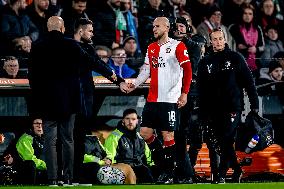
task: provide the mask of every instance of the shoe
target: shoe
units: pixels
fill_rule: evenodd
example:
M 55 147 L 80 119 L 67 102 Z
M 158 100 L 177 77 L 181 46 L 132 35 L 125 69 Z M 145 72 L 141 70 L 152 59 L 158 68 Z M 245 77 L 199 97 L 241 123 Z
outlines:
M 211 184 L 225 184 L 225 178 L 221 177 L 214 179 L 211 181 Z
M 67 181 L 64 181 L 62 186 L 65 187 L 73 187 L 74 186 L 70 180 L 65 180 Z
M 94 186 L 92 184 L 88 183 L 79 183 L 78 187 L 79 186 L 86 187 Z
M 157 182 L 157 184 L 173 184 L 174 183 L 174 179 L 173 176 L 168 175 L 170 174 L 163 173 L 158 177 Z
M 48 186 L 51 187 L 58 187 L 58 182 L 55 180 L 49 180 L 48 182 Z
M 235 183 L 241 183 L 241 181 L 243 174 L 242 170 L 235 170 L 233 174 L 232 175 L 232 182 Z
M 218 184 L 225 184 L 225 178 L 221 177 L 218 179 Z
M 191 178 L 185 178 L 177 181 L 179 182 L 177 183 L 182 184 L 193 184 L 193 179 Z

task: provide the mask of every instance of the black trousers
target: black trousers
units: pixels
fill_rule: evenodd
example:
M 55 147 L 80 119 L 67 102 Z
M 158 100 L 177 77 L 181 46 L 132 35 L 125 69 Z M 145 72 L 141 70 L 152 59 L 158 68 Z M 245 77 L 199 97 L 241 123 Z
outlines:
M 219 172 L 219 176 L 225 178 L 229 167 L 233 168 L 233 170 L 237 170 L 241 168 L 240 167 L 238 163 L 236 153 L 234 148 L 234 144 L 236 139 L 236 134 L 238 126 L 241 116 L 241 112 L 236 112 L 236 115 L 232 117 L 230 113 L 224 113 L 214 114 L 214 115 L 210 117 L 209 126 L 213 128 L 216 132 L 215 132 L 220 144 L 221 150 L 220 159 Z

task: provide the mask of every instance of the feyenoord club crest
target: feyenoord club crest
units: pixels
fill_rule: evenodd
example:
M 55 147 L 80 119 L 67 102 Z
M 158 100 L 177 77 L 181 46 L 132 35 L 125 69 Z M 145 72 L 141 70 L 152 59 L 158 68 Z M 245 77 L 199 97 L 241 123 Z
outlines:
M 171 52 L 171 48 L 169 47 L 166 49 L 166 53 L 170 53 Z

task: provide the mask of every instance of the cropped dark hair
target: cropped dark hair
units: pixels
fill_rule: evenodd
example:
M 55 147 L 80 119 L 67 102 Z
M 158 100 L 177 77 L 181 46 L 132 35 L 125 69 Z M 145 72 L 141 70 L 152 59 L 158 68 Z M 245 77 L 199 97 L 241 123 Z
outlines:
M 131 108 L 128 108 L 130 109 L 126 109 L 123 113 L 123 118 L 124 118 L 128 115 L 133 113 L 137 114 L 137 111 L 135 109 Z
M 74 30 L 76 34 L 76 30 L 77 32 L 79 28 L 83 26 L 89 25 L 93 25 L 93 22 L 89 19 L 85 18 L 81 18 L 77 20 L 76 19 L 74 26 Z

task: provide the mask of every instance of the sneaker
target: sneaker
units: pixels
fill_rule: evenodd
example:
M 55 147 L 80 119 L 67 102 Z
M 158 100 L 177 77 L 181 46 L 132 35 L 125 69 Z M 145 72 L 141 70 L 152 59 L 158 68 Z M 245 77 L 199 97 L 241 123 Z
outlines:
M 211 184 L 225 184 L 225 178 L 221 177 L 217 178 L 216 178 L 211 181 Z
M 236 171 L 238 170 L 234 171 L 234 173 L 232 175 L 232 182 L 235 183 L 241 183 L 241 181 L 243 174 L 242 170 Z
M 48 182 L 48 186 L 51 187 L 58 187 L 58 182 L 55 180 L 51 180 L 49 181 Z
M 191 178 L 185 178 L 177 181 L 179 182 L 177 183 L 182 184 L 193 184 L 193 179 Z
M 67 180 L 66 182 L 65 180 L 62 186 L 65 187 L 73 187 L 74 186 L 70 180 Z
M 157 183 L 160 184 L 173 184 L 174 183 L 174 179 L 173 176 L 168 175 L 170 174 L 162 173 L 158 178 Z
M 218 184 L 225 184 L 225 178 L 221 177 L 218 179 Z
M 87 187 L 94 186 L 92 184 L 88 183 L 79 183 L 78 187 L 79 186 Z

